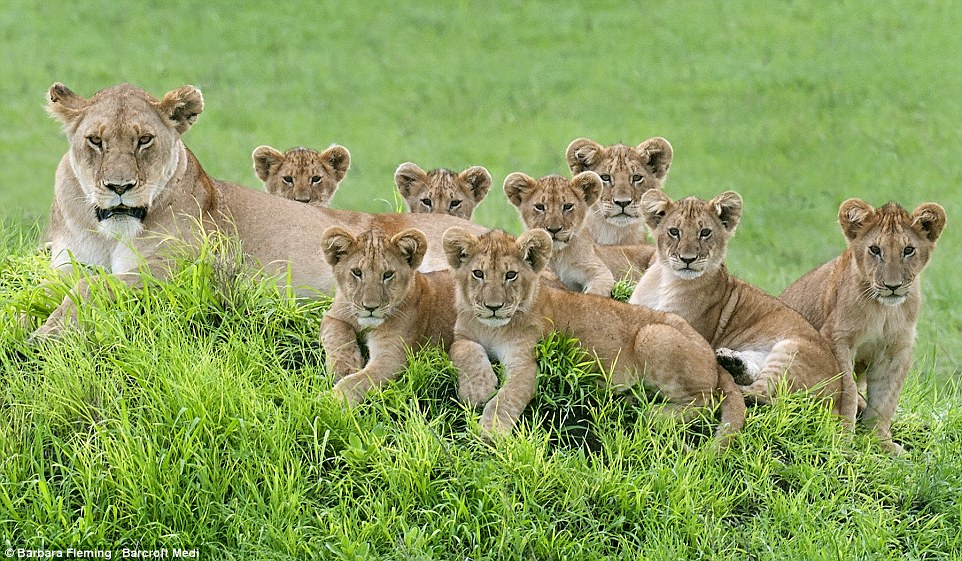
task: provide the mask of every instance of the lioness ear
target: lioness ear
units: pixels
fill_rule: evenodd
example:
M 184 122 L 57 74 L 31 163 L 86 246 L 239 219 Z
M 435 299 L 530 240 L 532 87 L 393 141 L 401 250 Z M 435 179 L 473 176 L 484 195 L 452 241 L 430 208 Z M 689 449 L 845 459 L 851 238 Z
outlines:
M 574 176 L 571 181 L 572 185 L 581 191 L 585 202 L 589 207 L 596 202 L 600 194 L 602 186 L 602 182 L 598 174 L 593 171 L 585 171 Z
M 640 204 L 645 224 L 652 230 L 656 229 L 662 220 L 667 214 L 673 204 L 671 199 L 665 193 L 658 189 L 650 189 L 643 194 L 640 200 Z
M 448 264 L 455 270 L 463 266 L 473 256 L 478 241 L 476 237 L 465 229 L 458 227 L 452 227 L 445 231 L 442 237 L 442 245 L 447 258 Z
M 323 233 L 321 239 L 322 248 L 326 260 L 332 267 L 336 266 L 351 249 L 356 242 L 356 238 L 349 232 L 343 228 L 335 227 L 329 227 Z
M 285 159 L 285 155 L 281 152 L 267 145 L 263 145 L 256 148 L 252 153 L 252 157 L 255 174 L 261 181 L 266 183 L 270 175 L 271 169 L 281 164 Z
M 730 232 L 734 232 L 740 220 L 743 207 L 743 201 L 738 193 L 732 191 L 728 191 L 718 195 L 709 202 L 714 209 L 725 229 Z
M 912 215 L 912 227 L 921 235 L 925 237 L 931 242 L 937 241 L 944 227 L 946 220 L 946 216 L 943 207 L 935 203 L 924 203 L 916 208 Z
M 323 161 L 327 162 L 331 166 L 334 171 L 334 177 L 339 182 L 344 178 L 349 169 L 351 160 L 350 153 L 345 147 L 335 144 L 324 150 L 320 155 Z
M 523 258 L 531 267 L 535 273 L 539 273 L 544 269 L 551 257 L 552 251 L 552 240 L 550 234 L 546 231 L 539 228 L 526 230 L 517 240 L 517 244 L 521 252 Z
M 854 240 L 863 228 L 869 218 L 874 215 L 875 210 L 871 205 L 859 199 L 852 198 L 845 201 L 840 205 L 838 215 L 838 220 L 845 236 L 849 241 Z
M 636 151 L 640 153 L 645 160 L 648 168 L 659 181 L 664 181 L 668 173 L 673 157 L 673 150 L 671 144 L 665 139 L 661 137 L 653 137 L 643 142 L 636 147 Z
M 476 203 L 484 199 L 491 186 L 492 180 L 490 173 L 483 166 L 474 166 L 465 170 L 458 175 L 459 180 L 467 182 L 470 185 L 472 194 Z
M 412 228 L 404 230 L 397 234 L 391 239 L 391 243 L 398 247 L 403 257 L 412 269 L 417 269 L 421 264 L 427 249 L 427 238 L 421 231 Z
M 185 85 L 167 93 L 158 105 L 159 110 L 171 121 L 178 133 L 183 134 L 190 128 L 204 108 L 203 97 L 200 90 L 191 85 Z
M 594 168 L 604 151 L 604 147 L 592 140 L 587 138 L 580 138 L 571 142 L 566 151 L 566 158 L 570 171 L 575 174 Z
M 88 100 L 84 99 L 73 92 L 61 83 L 57 82 L 52 85 L 48 91 L 48 102 L 46 106 L 48 113 L 55 117 L 65 126 L 70 124 L 82 114 L 88 103 Z
M 514 172 L 506 177 L 503 184 L 503 189 L 510 202 L 516 207 L 520 207 L 525 192 L 534 188 L 537 184 L 536 180 L 525 174 L 520 172 Z
M 412 193 L 413 186 L 416 182 L 425 180 L 427 176 L 425 171 L 415 164 L 410 162 L 407 162 L 400 165 L 397 169 L 394 176 L 396 185 L 403 197 L 409 197 Z

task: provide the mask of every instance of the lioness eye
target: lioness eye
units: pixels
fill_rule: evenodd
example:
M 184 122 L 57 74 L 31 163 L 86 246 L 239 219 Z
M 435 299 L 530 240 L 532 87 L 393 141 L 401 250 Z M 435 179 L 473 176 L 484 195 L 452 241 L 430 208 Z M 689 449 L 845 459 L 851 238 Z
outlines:
M 546 208 L 544 204 L 540 203 L 537 203 L 533 205 L 534 209 L 539 212 L 544 212 Z
M 516 279 L 517 277 L 517 272 L 513 271 L 507 271 L 504 276 L 506 281 L 510 281 Z
M 321 177 L 317 175 L 313 175 L 310 180 L 312 184 L 316 184 L 320 182 L 321 178 Z
M 148 145 L 152 143 L 154 137 L 151 135 L 143 135 L 138 138 L 138 146 L 142 147 L 146 147 Z
M 874 256 L 880 256 L 881 254 L 881 250 L 878 246 L 874 245 L 873 245 L 868 248 L 870 253 Z
M 915 253 L 915 247 L 911 246 L 906 246 L 903 251 L 904 256 L 909 256 Z
M 102 140 L 100 136 L 96 135 L 91 135 L 87 137 L 88 143 L 94 147 L 98 148 L 102 147 Z
M 563 211 L 568 212 L 569 212 L 574 208 L 574 204 L 572 203 L 565 203 L 562 208 L 563 208 Z
M 639 174 L 636 174 L 632 176 L 631 181 L 634 183 L 640 183 L 644 181 L 644 176 Z
M 600 177 L 601 180 L 606 183 L 610 183 L 611 181 L 611 176 L 608 174 L 601 174 Z
M 283 182 L 289 185 L 293 185 L 293 177 L 291 176 L 283 176 L 282 179 Z
M 360 280 L 362 277 L 362 271 L 358 268 L 352 268 L 351 273 L 356 279 Z
M 462 201 L 460 200 L 452 200 L 449 205 L 449 208 L 453 209 L 457 208 L 461 205 Z
M 480 270 L 476 269 L 472 271 L 472 275 L 475 279 L 482 280 L 484 277 L 484 272 Z
M 710 237 L 712 233 L 712 229 L 705 228 L 700 231 L 700 237 L 702 238 L 706 238 Z
M 432 207 L 432 202 L 430 199 L 426 198 L 425 198 L 420 201 L 424 206 L 428 207 Z
M 384 273 L 383 273 L 382 277 L 384 281 L 388 281 L 395 277 L 395 273 L 392 271 L 388 271 Z
M 679 230 L 678 229 L 673 227 L 674 228 L 669 228 L 668 231 L 669 236 L 670 236 L 674 238 L 678 238 L 680 234 Z

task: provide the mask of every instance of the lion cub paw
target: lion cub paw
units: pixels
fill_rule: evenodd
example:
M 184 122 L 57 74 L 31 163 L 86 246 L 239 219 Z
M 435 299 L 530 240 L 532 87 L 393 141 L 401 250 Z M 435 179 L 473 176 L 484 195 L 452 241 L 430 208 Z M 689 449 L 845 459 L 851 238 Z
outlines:
M 480 406 L 486 403 L 496 391 L 496 384 L 497 380 L 492 371 L 490 377 L 482 375 L 470 376 L 461 375 L 459 379 L 458 394 L 461 400 L 474 407 Z
M 518 420 L 517 416 L 507 413 L 503 408 L 499 408 L 499 403 L 497 397 L 488 402 L 483 411 L 480 421 L 480 425 L 484 432 L 491 437 L 500 436 L 504 436 L 510 434 Z
M 369 385 L 369 380 L 366 375 L 361 375 L 361 373 L 357 373 L 343 377 L 333 386 L 332 391 L 334 395 L 347 405 L 353 407 L 359 405 L 365 399 Z
M 751 384 L 754 380 L 749 370 L 748 366 L 741 357 L 739 352 L 726 348 L 720 348 L 715 351 L 716 357 L 716 361 L 731 374 L 736 384 L 743 386 Z

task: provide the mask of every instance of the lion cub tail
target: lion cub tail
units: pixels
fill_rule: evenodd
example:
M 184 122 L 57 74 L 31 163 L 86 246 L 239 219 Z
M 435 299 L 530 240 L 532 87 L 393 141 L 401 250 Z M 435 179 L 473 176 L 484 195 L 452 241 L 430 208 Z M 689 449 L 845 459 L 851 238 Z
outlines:
M 741 390 L 727 370 L 721 366 L 717 364 L 718 381 L 715 393 L 722 399 L 721 406 L 721 420 L 716 433 L 716 451 L 721 452 L 726 449 L 732 436 L 743 428 L 745 421 L 745 415 L 746 411 L 745 398 Z

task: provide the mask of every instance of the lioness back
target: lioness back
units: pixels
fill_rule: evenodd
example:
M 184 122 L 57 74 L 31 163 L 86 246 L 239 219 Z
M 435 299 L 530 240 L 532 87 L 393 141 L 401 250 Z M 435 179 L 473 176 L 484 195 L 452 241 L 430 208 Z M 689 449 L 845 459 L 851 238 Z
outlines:
M 277 196 L 326 208 L 350 168 L 350 152 L 342 146 L 333 145 L 320 153 L 310 148 L 298 147 L 282 152 L 265 145 L 255 149 L 252 154 L 255 173 L 263 183 L 266 191 Z
M 900 451 L 901 447 L 892 440 L 890 428 L 904 381 L 912 362 L 912 351 L 921 296 L 919 276 L 927 263 L 945 224 L 945 211 L 935 203 L 923 203 L 911 214 L 893 202 L 876 209 L 859 199 L 849 199 L 840 206 L 837 216 L 849 246 L 840 256 L 808 273 L 791 285 L 780 295 L 780 300 L 797 310 L 809 320 L 831 344 L 841 366 L 857 377 L 865 395 L 865 409 L 859 421 L 873 429 L 891 451 Z

